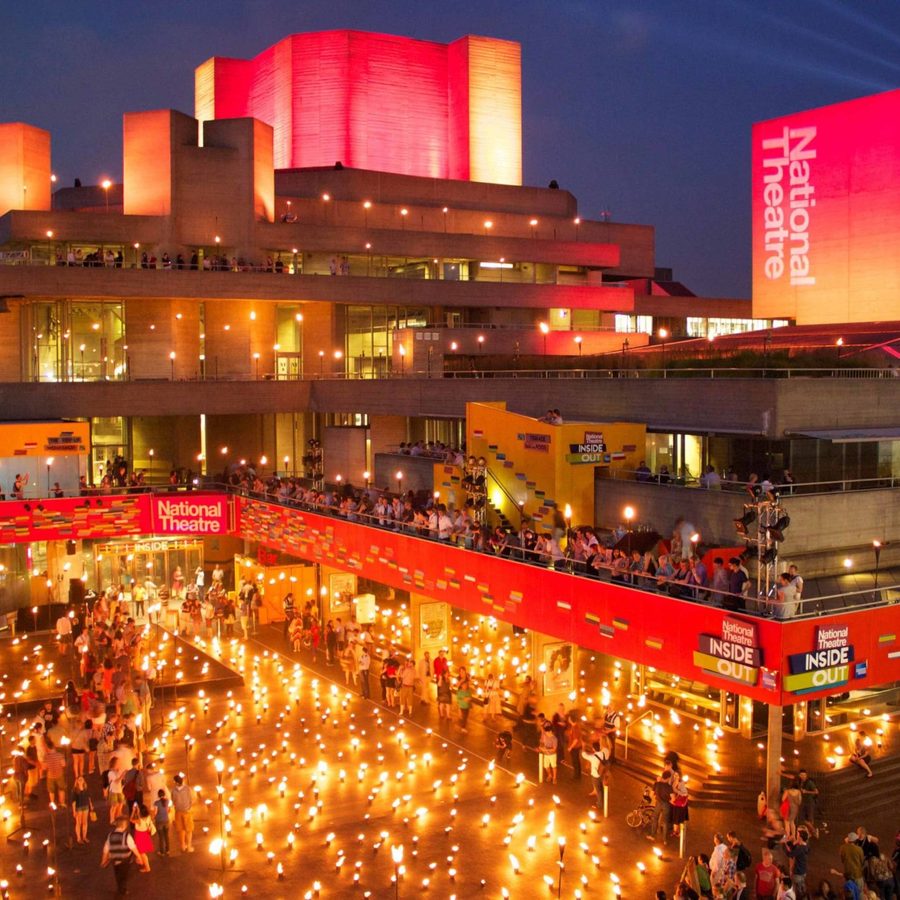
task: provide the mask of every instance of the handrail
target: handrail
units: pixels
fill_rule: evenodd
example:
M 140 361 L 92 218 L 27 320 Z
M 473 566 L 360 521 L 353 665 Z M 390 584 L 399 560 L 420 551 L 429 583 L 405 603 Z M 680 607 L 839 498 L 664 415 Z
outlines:
M 608 564 L 593 562 L 589 571 L 586 561 L 577 561 L 565 554 L 555 559 L 549 551 L 540 552 L 517 546 L 506 546 L 498 553 L 479 547 L 467 543 L 469 537 L 459 534 L 452 540 L 439 540 L 443 544 L 471 552 L 480 552 L 500 556 L 509 562 L 546 567 L 577 577 L 598 579 L 602 573 L 615 573 L 611 580 L 621 587 L 645 593 L 659 593 L 645 586 L 651 583 L 668 592 L 672 585 L 678 593 L 672 595 L 672 601 L 702 603 L 707 595 L 720 596 L 723 610 L 737 604 L 742 614 L 757 617 L 772 617 L 774 604 L 765 597 L 750 598 L 736 597 L 729 592 L 720 591 L 708 585 L 697 585 L 677 579 L 620 569 Z M 233 485 L 212 481 L 204 481 L 198 477 L 191 485 L 146 485 L 135 488 L 115 488 L 108 491 L 92 490 L 82 497 L 151 493 L 164 495 L 171 492 L 214 491 L 275 504 L 286 508 L 304 510 L 383 530 L 399 531 L 419 539 L 436 541 L 440 539 L 427 528 L 408 521 L 396 526 L 393 520 L 372 514 L 356 512 L 344 516 L 335 505 L 281 498 L 274 493 L 258 493 Z M 843 610 L 851 611 L 892 605 L 900 601 L 900 584 L 887 584 L 874 588 L 797 600 L 798 614 L 777 621 L 788 621 L 827 614 L 824 601 L 840 601 Z M 392 493 L 371 488 L 365 492 L 369 495 L 395 497 Z M 848 598 L 870 597 L 870 602 L 847 604 Z M 40 502 L 31 498 L 23 500 L 15 499 L 6 502 Z M 756 608 L 747 608 L 754 603 Z
M 488 465 L 485 469 L 487 477 L 491 478 L 501 491 L 512 504 L 518 512 L 520 524 L 520 528 L 523 526 L 526 518 L 523 508 L 506 487 Z
M 631 727 L 637 724 L 642 719 L 649 715 L 653 712 L 652 708 L 648 707 L 642 713 L 632 720 L 626 723 L 624 729 L 624 738 L 623 759 L 628 759 L 629 739 L 629 734 Z
M 661 487 L 720 492 L 746 495 L 746 502 L 754 502 L 747 489 L 752 483 L 745 481 L 729 480 L 721 476 L 717 486 L 709 487 L 701 483 L 703 474 L 685 479 L 674 472 L 668 473 L 668 479 L 662 482 L 660 473 L 653 474 L 629 469 L 607 469 L 600 480 L 625 481 L 656 485 Z M 814 481 L 783 483 L 772 482 L 772 490 L 782 500 L 792 496 L 822 494 L 842 491 L 876 489 L 900 487 L 900 479 L 892 475 L 861 478 L 851 477 L 821 481 Z M 760 489 L 763 483 L 759 481 L 752 485 Z

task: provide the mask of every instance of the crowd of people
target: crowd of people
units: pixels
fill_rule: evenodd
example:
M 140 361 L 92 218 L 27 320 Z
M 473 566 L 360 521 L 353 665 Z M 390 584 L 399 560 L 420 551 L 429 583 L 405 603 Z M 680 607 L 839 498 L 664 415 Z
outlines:
M 114 587 L 88 599 L 82 611 L 71 610 L 61 616 L 56 627 L 59 651 L 64 660 L 76 653 L 81 685 L 70 679 L 59 701 L 47 701 L 22 732 L 13 753 L 12 789 L 23 818 L 28 807 L 46 797 L 68 817 L 75 844 L 89 845 L 89 822 L 107 820 L 111 829 L 102 851 L 103 864 L 113 867 L 119 893 L 124 895 L 132 863 L 137 863 L 140 872 L 150 872 L 152 855 L 169 856 L 169 829 L 173 823 L 182 853 L 193 852 L 192 793 L 180 774 L 169 783 L 146 753 L 148 736 L 152 729 L 151 709 L 153 687 L 157 677 L 153 654 L 149 652 L 150 630 L 136 621 L 121 599 L 121 591 Z

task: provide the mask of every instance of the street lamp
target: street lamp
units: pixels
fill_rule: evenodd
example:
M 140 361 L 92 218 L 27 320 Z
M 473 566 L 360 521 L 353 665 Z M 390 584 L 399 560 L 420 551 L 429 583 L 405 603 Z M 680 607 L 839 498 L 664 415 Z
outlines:
M 372 205 L 371 201 L 367 200 L 363 202 L 365 228 L 368 229 L 368 212 Z
M 582 338 L 580 335 L 573 338 L 578 348 L 579 357 L 583 356 L 582 355 Z
M 290 457 L 286 454 L 283 458 L 284 470 L 286 476 L 288 473 L 288 466 L 290 461 Z
M 478 335 L 477 340 L 479 347 L 479 352 L 483 352 L 483 348 L 485 340 L 484 335 Z
M 666 340 L 669 336 L 669 332 L 665 327 L 661 327 L 658 332 L 658 336 L 662 344 L 662 368 L 665 369 L 666 365 Z
M 579 227 L 581 223 L 580 217 L 575 217 L 574 221 L 575 233 L 575 240 L 578 241 L 579 237 Z
M 398 495 L 402 493 L 402 489 L 403 473 L 400 469 L 395 473 L 395 477 L 397 482 L 397 489 Z
M 559 869 L 557 889 L 557 898 L 561 897 L 561 888 L 563 875 L 565 866 L 564 863 L 564 859 L 566 847 L 566 840 L 565 836 L 560 836 L 558 839 L 558 848 L 559 856 L 558 865 Z
M 107 178 L 102 181 L 101 185 L 105 192 L 105 197 L 106 213 L 110 212 L 109 211 L 109 191 L 112 185 L 111 180 Z
M 148 452 L 149 460 L 149 479 L 152 484 L 153 478 L 153 467 L 155 452 L 153 448 L 150 448 Z
M 400 209 L 401 223 L 401 229 L 405 232 L 405 222 L 408 215 L 408 209 L 404 207 Z
M 547 354 L 547 336 L 549 332 L 549 325 L 543 321 L 539 323 L 539 328 L 542 334 L 543 338 L 543 355 L 546 356 Z
M 81 361 L 81 371 L 82 381 L 85 381 L 85 372 L 84 353 L 87 346 L 83 343 L 79 346 Z
M 405 360 L 406 351 L 404 345 L 400 343 L 398 350 L 400 361 L 400 374 L 402 378 L 404 376 Z
M 175 363 L 176 353 L 174 350 L 169 353 L 170 364 L 170 368 L 171 380 L 174 381 L 175 379 Z
M 886 544 L 878 540 L 874 540 L 872 542 L 875 560 L 874 582 L 874 586 L 877 590 L 878 585 L 880 560 L 881 550 Z
M 391 856 L 393 861 L 394 867 L 395 898 L 399 898 L 399 887 L 400 869 L 402 864 L 404 852 L 403 845 L 392 845 L 391 850 Z
M 325 354 L 324 350 L 319 350 L 318 354 L 320 365 L 320 378 L 322 378 L 324 374 L 324 358 Z
M 259 352 L 254 352 L 253 356 L 255 364 L 255 376 L 256 380 L 259 380 L 259 364 L 260 356 Z
M 362 473 L 366 490 L 368 490 L 370 483 L 370 479 L 371 475 L 370 471 L 367 470 Z
M 219 850 L 221 870 L 224 872 L 226 868 L 225 823 L 224 825 L 224 798 L 223 775 L 225 767 L 224 761 L 217 757 L 214 761 L 214 767 L 216 772 L 217 784 L 217 792 L 219 811 L 219 823 L 220 827 L 219 836 Z
M 51 491 L 50 492 L 51 483 L 51 468 L 55 458 L 51 456 L 47 458 L 46 462 L 47 476 L 47 495 L 49 498 Z
M 489 234 L 493 226 L 493 222 L 490 220 L 484 220 L 484 227 L 485 235 Z
M 532 238 L 536 237 L 536 228 L 538 224 L 538 218 L 532 218 L 529 223 L 531 228 Z

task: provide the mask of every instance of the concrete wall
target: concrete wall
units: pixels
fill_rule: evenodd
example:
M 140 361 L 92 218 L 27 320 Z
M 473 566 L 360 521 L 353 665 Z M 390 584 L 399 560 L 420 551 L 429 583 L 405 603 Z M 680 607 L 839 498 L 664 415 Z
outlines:
M 11 209 L 22 210 L 49 210 L 51 181 L 50 147 L 51 141 L 49 132 L 26 123 L 16 122 L 12 123 L 0 123 L 0 216 Z
M 804 573 L 811 576 L 844 572 L 843 559 L 855 558 L 859 568 L 873 567 L 872 541 L 876 539 L 894 545 L 900 542 L 900 488 L 868 491 L 854 491 L 809 495 L 786 496 L 781 500 L 792 520 L 779 554 L 782 566 L 796 560 Z M 622 509 L 629 504 L 636 510 L 635 523 L 650 525 L 664 536 L 671 534 L 676 518 L 682 515 L 699 529 L 704 543 L 740 544 L 732 521 L 742 515 L 744 502 L 749 499 L 744 492 L 713 491 L 612 479 L 597 479 L 596 484 L 596 522 L 606 527 L 623 521 Z M 898 551 L 886 546 L 881 565 L 891 564 Z
M 397 471 L 403 472 L 402 487 L 403 493 L 409 490 L 433 492 L 434 488 L 434 459 L 400 454 L 383 454 L 374 455 L 374 470 L 373 485 L 378 488 L 385 488 L 393 492 L 398 489 Z

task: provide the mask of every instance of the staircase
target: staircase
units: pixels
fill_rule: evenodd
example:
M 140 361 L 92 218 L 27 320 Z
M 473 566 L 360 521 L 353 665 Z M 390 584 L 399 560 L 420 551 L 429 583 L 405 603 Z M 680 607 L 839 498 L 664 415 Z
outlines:
M 701 760 L 679 753 L 681 771 L 688 779 L 691 806 L 695 808 L 722 809 L 756 809 L 757 797 L 765 782 L 765 773 L 754 769 L 723 769 L 718 772 Z M 624 740 L 618 740 L 614 771 L 629 775 L 643 784 L 651 784 L 662 770 L 663 765 L 661 755 L 657 747 L 639 737 L 629 736 L 628 758 L 624 759 Z
M 874 814 L 897 810 L 897 786 L 900 781 L 900 755 L 875 757 L 871 766 L 875 777 L 868 779 L 862 771 L 851 764 L 843 765 L 841 769 L 810 773 L 820 790 L 819 803 L 820 812 L 825 821 L 840 820 L 855 825 L 869 821 Z

